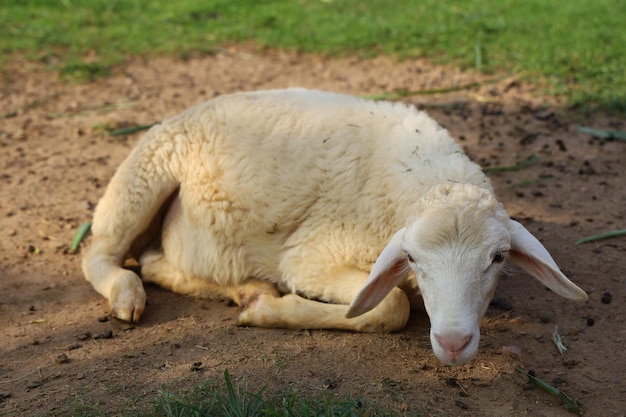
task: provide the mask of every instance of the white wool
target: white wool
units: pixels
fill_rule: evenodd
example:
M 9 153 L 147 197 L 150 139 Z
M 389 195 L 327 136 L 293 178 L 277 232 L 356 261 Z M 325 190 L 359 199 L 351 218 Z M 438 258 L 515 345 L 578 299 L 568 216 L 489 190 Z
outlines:
M 147 231 L 157 230 L 156 246 L 142 247 L 142 278 L 179 292 L 201 296 L 216 294 L 228 297 L 247 307 L 240 317 L 240 324 L 301 328 L 316 326 L 371 331 L 392 331 L 401 328 L 409 317 L 407 296 L 394 286 L 402 283 L 411 291 L 421 289 L 433 325 L 432 340 L 436 354 L 446 362 L 459 363 L 473 356 L 478 342 L 478 323 L 495 288 L 497 269 L 488 269 L 496 253 L 514 254 L 518 240 L 525 253 L 513 258 L 541 280 L 557 282 L 553 286 L 572 298 L 582 298 L 584 293 L 561 275 L 544 248 L 538 260 L 531 254 L 539 243 L 510 221 L 479 166 L 470 161 L 450 135 L 425 113 L 400 103 L 376 102 L 345 95 L 298 89 L 232 94 L 204 102 L 150 129 L 117 171 L 94 214 L 93 242 L 82 263 L 86 278 L 109 300 L 115 317 L 137 321 L 144 309 L 145 295 L 138 276 L 119 267 L 132 246 Z M 444 309 L 446 291 L 426 279 L 444 283 L 445 275 L 457 277 L 450 285 L 458 290 Z M 413 267 L 418 281 L 405 282 L 407 253 L 422 257 Z M 470 339 L 465 353 L 456 355 L 456 347 Z M 274 285 L 281 291 L 302 295 L 278 298 Z M 166 202 L 162 227 L 155 219 Z M 482 279 L 490 283 L 480 290 L 475 282 Z M 459 313 L 471 316 L 466 320 L 456 320 Z

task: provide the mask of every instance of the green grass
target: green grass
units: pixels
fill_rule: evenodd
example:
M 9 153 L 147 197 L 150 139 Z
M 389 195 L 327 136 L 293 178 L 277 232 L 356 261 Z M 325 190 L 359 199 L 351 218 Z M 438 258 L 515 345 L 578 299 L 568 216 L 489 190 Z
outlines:
M 0 54 L 5 57 L 21 52 L 60 68 L 63 74 L 81 78 L 91 78 L 105 75 L 110 67 L 128 55 L 147 54 L 173 54 L 181 58 L 198 53 L 209 53 L 225 42 L 253 41 L 261 47 L 277 47 L 328 54 L 358 54 L 366 57 L 380 53 L 395 54 L 401 57 L 426 56 L 436 61 L 489 72 L 499 70 L 521 73 L 544 86 L 549 92 L 567 95 L 573 104 L 597 105 L 626 112 L 626 59 L 625 0 L 574 0 L 563 2 L 544 0 L 468 0 L 461 2 L 445 2 L 437 0 L 234 0 L 58 0 L 3 0 L 0 10 Z
M 223 381 L 210 380 L 199 386 L 182 392 L 174 393 L 168 388 L 161 387 L 156 397 L 149 403 L 143 403 L 136 397 L 125 398 L 121 395 L 114 395 L 107 401 L 92 398 L 88 392 L 74 392 L 69 395 L 66 408 L 53 411 L 50 416 L 63 416 L 67 415 L 89 417 L 103 417 L 109 415 L 130 415 L 138 417 L 210 417 L 214 416 L 231 417 L 368 417 L 382 416 L 391 417 L 397 415 L 393 411 L 385 410 L 375 405 L 359 399 L 339 398 L 331 391 L 321 391 L 313 394 L 303 395 L 295 390 L 283 392 L 270 392 L 264 389 L 252 392 L 247 390 L 245 381 L 235 385 L 226 369 Z M 401 414 L 416 417 L 421 415 L 415 412 Z
M 303 398 L 295 391 L 279 394 L 265 394 L 263 390 L 253 393 L 232 384 L 228 371 L 224 372 L 225 387 L 216 386 L 209 383 L 187 392 L 177 395 L 162 389 L 152 416 L 177 417 L 206 417 L 213 416 L 236 417 L 252 417 L 256 416 L 279 417 L 354 417 L 366 415 L 375 415 L 375 411 L 364 409 L 362 403 L 357 400 L 338 401 L 334 399 L 315 398 L 309 397 Z

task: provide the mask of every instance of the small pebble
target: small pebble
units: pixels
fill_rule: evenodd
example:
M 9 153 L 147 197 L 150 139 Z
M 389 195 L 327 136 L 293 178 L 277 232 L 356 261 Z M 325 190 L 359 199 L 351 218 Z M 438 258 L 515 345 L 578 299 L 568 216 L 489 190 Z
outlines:
M 55 358 L 55 362 L 59 364 L 65 364 L 70 362 L 70 360 L 66 354 L 62 353 Z
M 576 365 L 577 366 L 579 362 L 577 360 L 571 359 L 566 359 L 568 360 L 563 360 L 562 364 L 569 369 L 573 369 Z
M 95 336 L 94 339 L 109 339 L 113 338 L 113 333 L 111 330 L 107 330 L 98 335 Z
M 327 390 L 332 390 L 336 388 L 337 388 L 337 382 L 332 379 L 329 378 L 325 379 L 325 380 L 323 384 L 323 388 Z M 391 386 L 395 386 L 390 384 L 394 381 L 383 381 L 389 384 Z
M 83 341 L 87 340 L 91 338 L 91 333 L 89 332 L 85 332 L 76 336 L 77 339 Z
M 458 380 L 455 378 L 447 378 L 445 381 L 446 385 L 449 386 L 457 386 L 458 384 Z
M 470 408 L 466 403 L 462 401 L 457 399 L 456 401 L 455 399 L 455 404 L 459 407 L 464 410 L 468 410 Z
M 502 298 L 495 298 L 490 302 L 490 306 L 496 309 L 505 311 L 509 311 L 514 310 L 512 306 L 506 299 Z
M 612 300 L 612 296 L 610 292 L 604 292 L 601 299 L 602 303 L 607 304 L 609 304 Z
M 33 381 L 32 381 L 26 384 L 26 387 L 29 389 L 33 389 L 39 387 L 43 385 L 43 381 L 37 380 Z

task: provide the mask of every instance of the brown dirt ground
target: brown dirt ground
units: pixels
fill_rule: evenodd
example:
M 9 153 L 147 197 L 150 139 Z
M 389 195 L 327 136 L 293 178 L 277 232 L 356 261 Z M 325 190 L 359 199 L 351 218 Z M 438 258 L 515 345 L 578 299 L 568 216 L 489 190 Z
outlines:
M 110 137 L 103 128 L 153 123 L 213 96 L 234 91 L 299 86 L 359 94 L 439 88 L 495 78 L 436 66 L 422 60 L 395 61 L 385 57 L 368 60 L 355 57 L 332 59 L 271 51 L 256 53 L 232 47 L 210 56 L 178 61 L 168 58 L 132 59 L 109 78 L 87 83 L 65 82 L 42 66 L 18 59 L 7 65 L 0 95 L 0 415 L 68 415 L 89 404 L 112 416 L 147 406 L 161 385 L 175 391 L 222 379 L 225 368 L 238 385 L 245 381 L 250 391 L 296 390 L 307 395 L 353 396 L 400 413 L 419 413 L 425 416 L 569 416 L 556 399 L 529 385 L 513 366 L 536 370 L 537 375 L 582 403 L 589 416 L 624 416 L 626 412 L 625 238 L 574 246 L 576 238 L 626 226 L 626 143 L 593 139 L 577 131 L 577 125 L 626 130 L 626 122 L 611 115 L 570 111 L 514 77 L 447 94 L 413 96 L 403 99 L 425 109 L 463 143 L 469 155 L 484 166 L 507 166 L 539 154 L 541 162 L 523 170 L 491 174 L 497 192 L 512 216 L 519 219 L 544 242 L 566 273 L 591 295 L 586 304 L 561 299 L 515 268 L 502 278 L 495 297 L 503 302 L 491 307 L 483 323 L 480 353 L 467 365 L 451 368 L 438 363 L 429 349 L 427 316 L 416 312 L 403 332 L 387 335 L 312 330 L 308 332 L 236 327 L 237 309 L 224 303 L 189 298 L 148 286 L 149 305 L 141 323 L 133 326 L 107 319 L 107 304 L 82 277 L 78 256 L 64 253 L 78 227 L 89 218 L 112 173 L 140 136 Z M 568 349 L 563 361 L 550 337 L 556 325 Z M 519 347 L 520 356 L 504 352 L 509 346 Z M 600 301 L 606 291 L 613 295 L 610 304 Z

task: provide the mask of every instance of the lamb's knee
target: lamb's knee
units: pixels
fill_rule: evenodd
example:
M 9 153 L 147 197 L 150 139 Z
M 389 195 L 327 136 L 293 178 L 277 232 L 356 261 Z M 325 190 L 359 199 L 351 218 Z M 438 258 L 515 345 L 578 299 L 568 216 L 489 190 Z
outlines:
M 275 285 L 269 282 L 258 280 L 250 280 L 236 288 L 231 299 L 238 305 L 242 307 L 249 305 L 262 295 L 266 294 L 272 297 L 281 297 Z
M 244 309 L 240 314 L 236 325 L 242 326 L 275 327 L 280 317 L 280 307 L 279 302 L 284 301 L 282 298 L 278 298 L 270 293 L 261 293 L 247 303 Z

